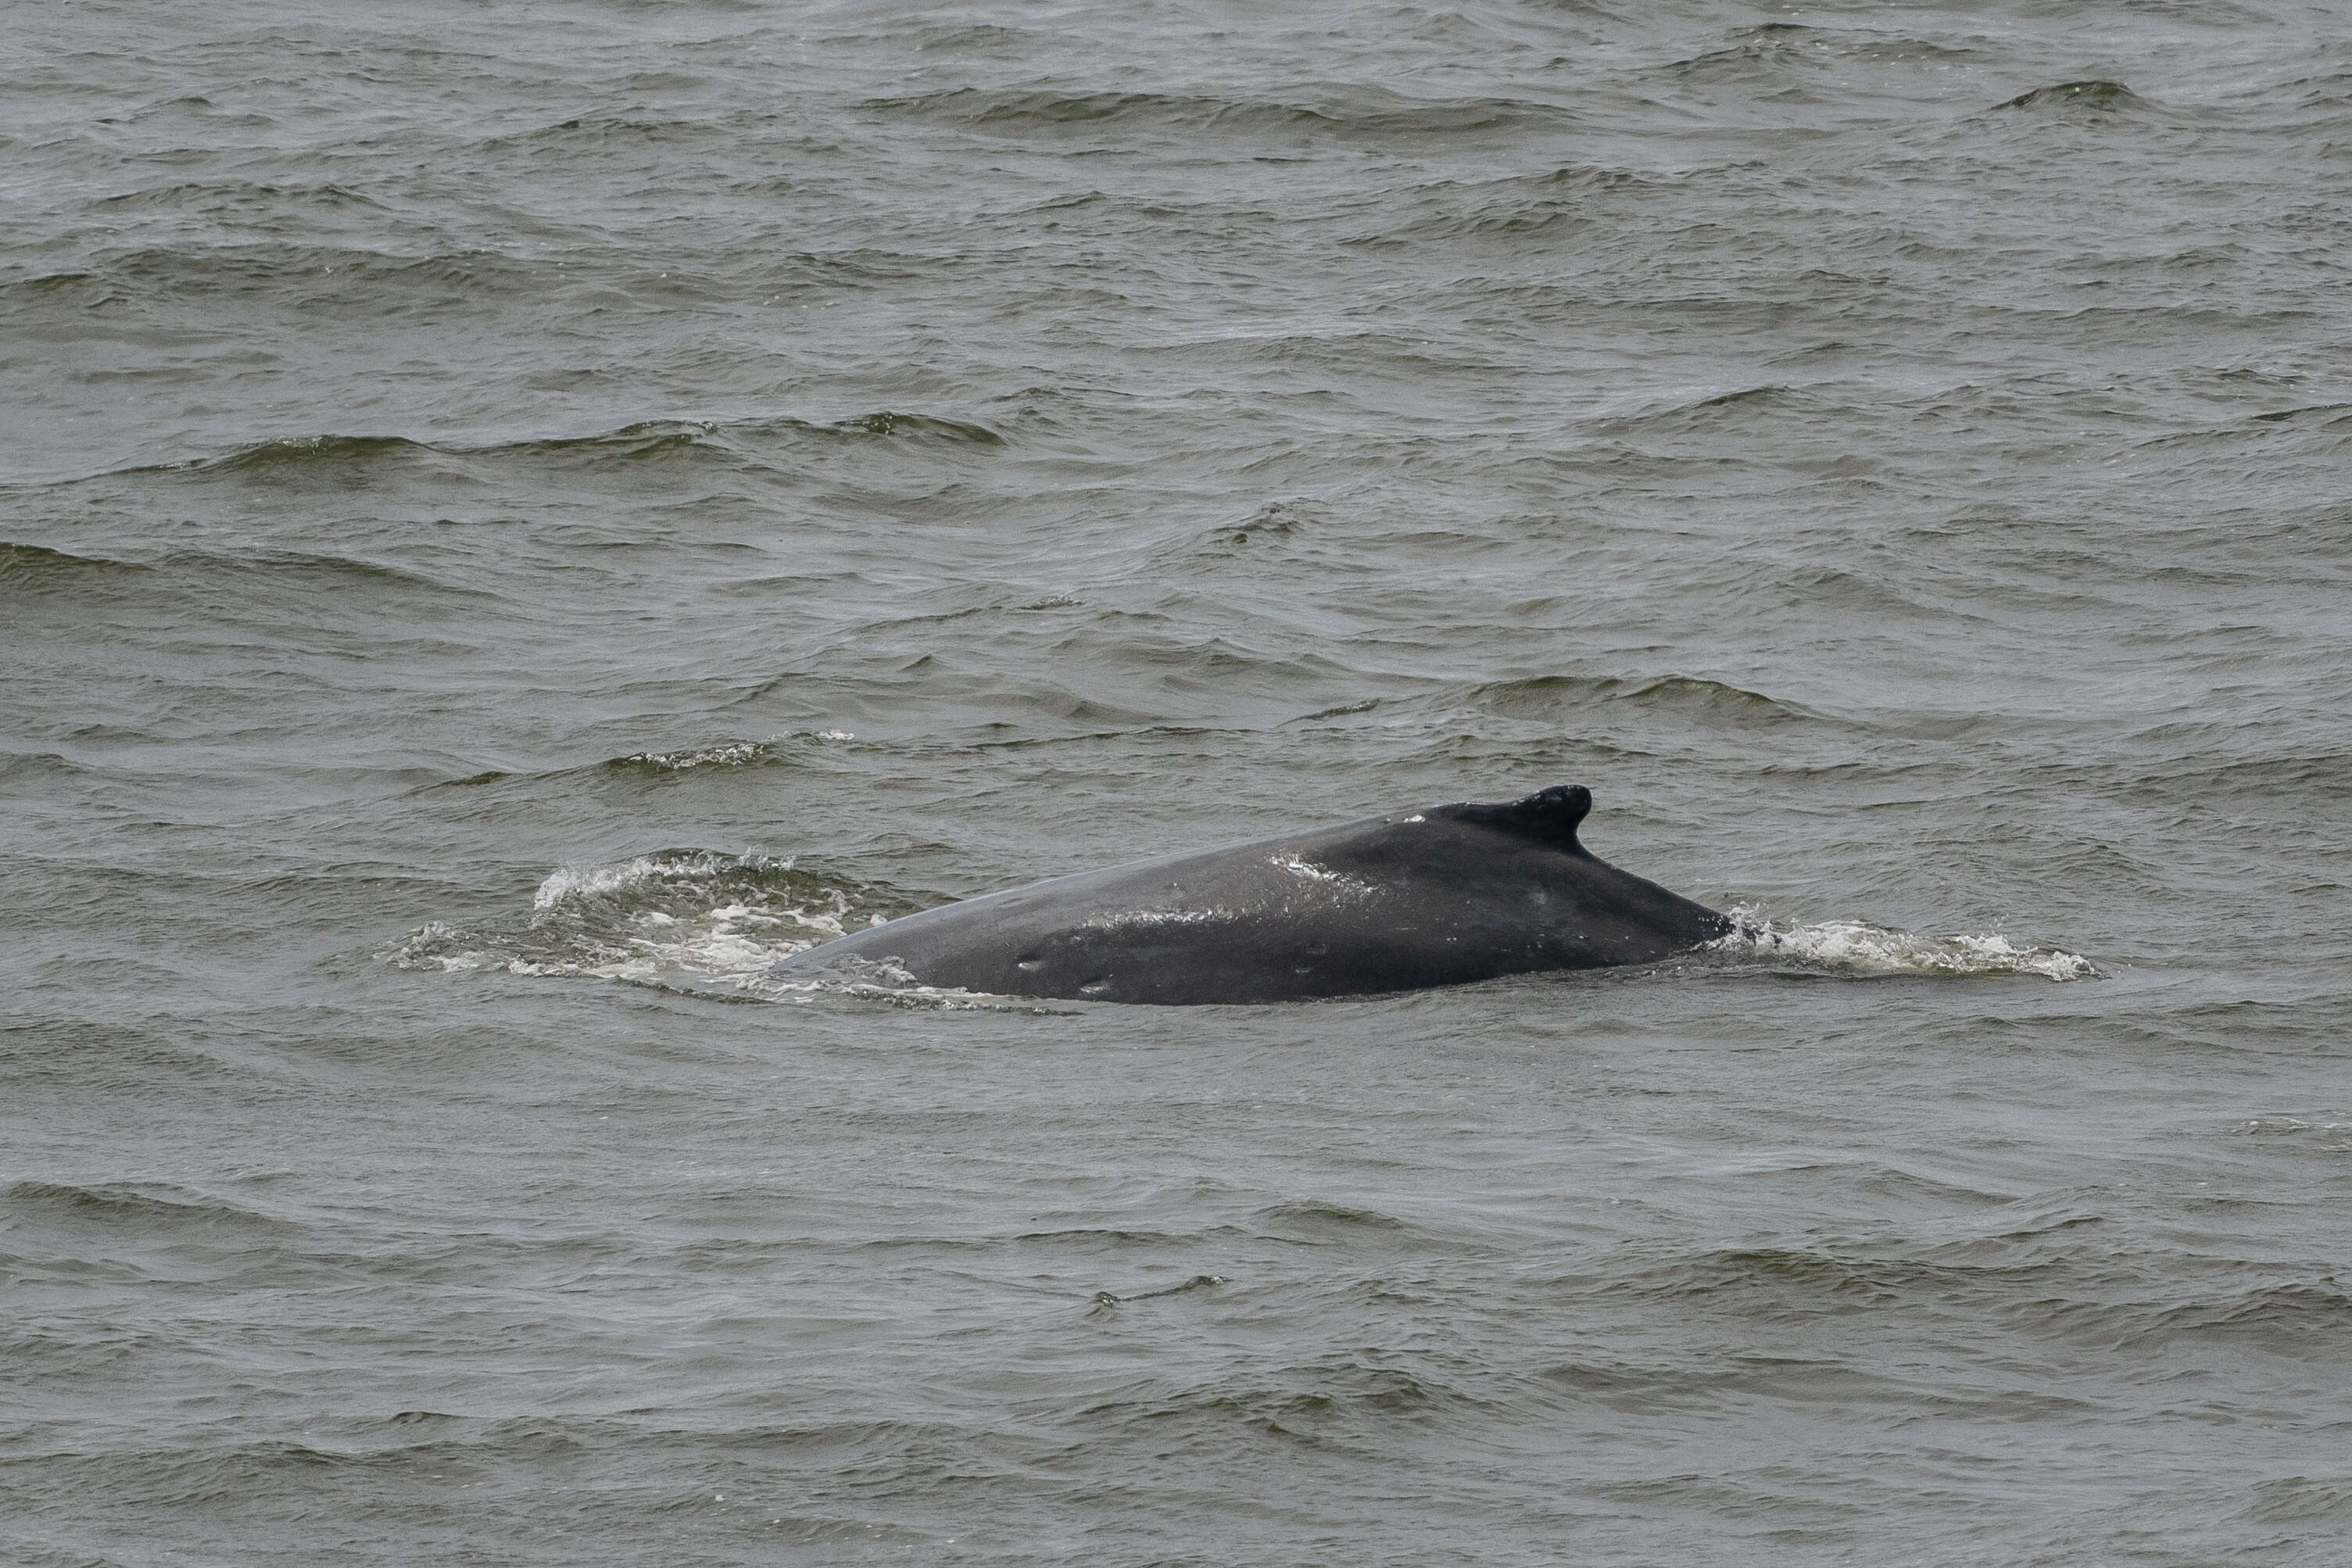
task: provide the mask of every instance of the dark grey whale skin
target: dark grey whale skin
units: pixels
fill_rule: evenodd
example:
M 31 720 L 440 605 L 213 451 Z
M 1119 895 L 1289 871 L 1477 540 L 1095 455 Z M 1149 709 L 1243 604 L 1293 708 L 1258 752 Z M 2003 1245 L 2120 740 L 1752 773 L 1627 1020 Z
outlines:
M 1601 861 L 1581 847 L 1575 830 L 1591 808 L 1591 792 L 1578 785 L 1554 787 L 1506 805 L 1439 805 L 1317 830 L 1072 875 L 943 906 L 824 943 L 782 961 L 770 973 L 778 979 L 872 979 L 1013 996 L 1165 1005 L 1265 1003 L 1407 991 L 1526 973 L 1644 963 L 1711 942 L 1731 929 L 1727 917 Z

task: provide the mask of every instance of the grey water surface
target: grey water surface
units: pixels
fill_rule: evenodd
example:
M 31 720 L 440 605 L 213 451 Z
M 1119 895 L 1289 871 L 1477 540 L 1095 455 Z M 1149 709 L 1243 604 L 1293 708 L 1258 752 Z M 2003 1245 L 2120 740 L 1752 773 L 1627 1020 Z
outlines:
M 14 1564 L 2323 1564 L 2352 1548 L 2352 12 L 2281 0 L 2106 4 L 1367 3 L 68 5 L 28 2 L 0 29 L 0 1560 Z M 1440 801 L 1498 799 L 1587 783 L 1596 853 L 1742 918 L 1739 940 L 1682 963 L 1327 1005 L 1157 1010 L 778 983 L 768 966 L 823 935 L 1036 878 Z

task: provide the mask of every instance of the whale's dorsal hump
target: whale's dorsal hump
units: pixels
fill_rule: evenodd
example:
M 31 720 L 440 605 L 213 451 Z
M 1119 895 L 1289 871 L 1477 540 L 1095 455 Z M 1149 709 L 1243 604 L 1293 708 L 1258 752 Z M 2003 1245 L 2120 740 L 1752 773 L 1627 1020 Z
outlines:
M 1463 804 L 1443 808 L 1454 819 L 1507 832 L 1566 853 L 1587 854 L 1577 838 L 1576 829 L 1591 810 L 1592 797 L 1587 786 L 1578 784 L 1554 786 L 1506 804 Z

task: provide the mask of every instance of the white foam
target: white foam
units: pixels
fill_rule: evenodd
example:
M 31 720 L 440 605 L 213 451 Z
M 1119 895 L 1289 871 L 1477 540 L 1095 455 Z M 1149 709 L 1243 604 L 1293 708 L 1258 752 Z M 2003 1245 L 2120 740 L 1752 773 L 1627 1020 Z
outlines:
M 1927 936 L 1850 920 L 1778 924 L 1751 906 L 1735 906 L 1727 912 L 1735 923 L 1732 932 L 1709 946 L 1711 950 L 1734 955 L 1776 959 L 1843 973 L 1874 976 L 2028 974 L 2060 982 L 2097 978 L 2100 971 L 2083 955 L 2051 947 L 2019 947 L 2000 932 Z
M 645 856 L 616 863 L 564 867 L 548 874 L 534 894 L 530 921 L 522 930 L 465 931 L 441 921 L 431 921 L 378 956 L 400 967 L 457 973 L 499 970 L 520 975 L 603 978 L 641 983 L 750 988 L 779 960 L 844 933 L 855 912 L 845 890 L 793 884 L 792 859 L 696 853 Z
M 708 766 L 740 767 L 775 755 L 780 743 L 795 738 L 837 743 L 856 739 L 852 732 L 835 728 L 818 731 L 794 731 L 761 741 L 731 741 L 667 752 L 642 752 L 620 759 L 621 763 L 679 772 Z
M 401 968 L 460 973 L 503 966 L 504 957 L 460 945 L 467 940 L 462 933 L 444 921 L 429 921 L 399 942 L 376 953 L 377 959 Z
M 740 766 L 757 760 L 765 749 L 761 742 L 733 742 L 711 746 L 665 752 L 638 752 L 622 759 L 624 763 L 684 772 L 700 766 Z
M 672 863 L 663 858 L 643 857 L 615 865 L 564 866 L 552 871 L 541 882 L 533 896 L 533 910 L 547 910 L 571 898 L 614 893 L 646 878 L 660 875 L 672 868 Z
M 849 910 L 845 895 L 835 889 L 823 902 L 794 905 L 735 900 L 677 917 L 656 910 L 635 913 L 617 936 L 619 952 L 600 952 L 568 963 L 565 972 L 640 983 L 653 983 L 674 976 L 741 984 L 751 983 L 780 959 L 845 933 L 842 920 Z

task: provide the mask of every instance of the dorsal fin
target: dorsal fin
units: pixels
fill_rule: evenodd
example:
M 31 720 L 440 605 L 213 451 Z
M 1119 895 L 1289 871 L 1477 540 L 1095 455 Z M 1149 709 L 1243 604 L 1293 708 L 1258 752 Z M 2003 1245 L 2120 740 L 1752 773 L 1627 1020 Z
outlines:
M 1557 785 L 1512 802 L 1502 804 L 1463 804 L 1445 808 L 1456 820 L 1507 831 L 1568 853 L 1585 854 L 1575 831 L 1591 809 L 1591 795 L 1586 785 Z

